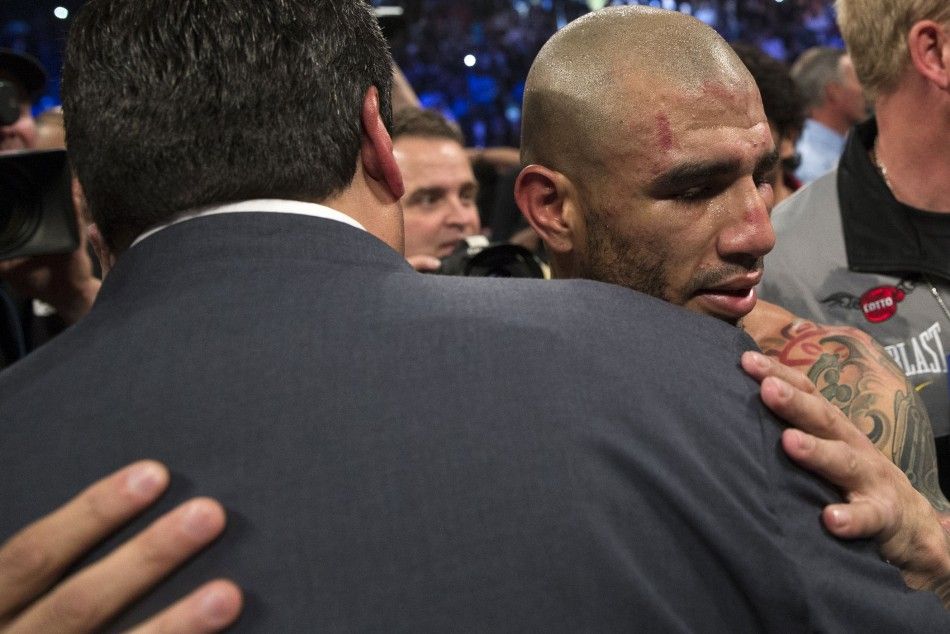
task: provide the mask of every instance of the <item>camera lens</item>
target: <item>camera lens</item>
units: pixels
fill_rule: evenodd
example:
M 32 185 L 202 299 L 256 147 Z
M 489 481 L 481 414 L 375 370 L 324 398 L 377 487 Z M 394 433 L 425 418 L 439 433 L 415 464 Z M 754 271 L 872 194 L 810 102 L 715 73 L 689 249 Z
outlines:
M 543 271 L 532 254 L 522 247 L 510 244 L 501 244 L 488 247 L 471 258 L 464 270 L 464 275 L 476 277 L 498 277 L 535 278 L 539 279 L 544 277 Z
M 39 219 L 38 214 L 31 212 L 36 193 L 30 185 L 27 175 L 18 170 L 0 171 L 0 258 L 24 244 L 33 234 Z

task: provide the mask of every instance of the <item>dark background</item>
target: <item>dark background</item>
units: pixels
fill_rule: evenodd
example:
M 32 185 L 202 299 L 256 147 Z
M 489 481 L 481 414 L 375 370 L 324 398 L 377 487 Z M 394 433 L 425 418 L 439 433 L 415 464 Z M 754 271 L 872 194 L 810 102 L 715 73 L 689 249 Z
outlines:
M 439 109 L 460 123 L 470 145 L 517 145 L 520 131 L 520 107 L 525 75 L 537 50 L 556 29 L 599 4 L 651 4 L 690 13 L 712 25 L 728 40 L 753 43 L 780 60 L 790 62 L 804 49 L 817 44 L 842 45 L 833 20 L 832 0 L 644 0 L 640 2 L 607 2 L 600 0 L 379 0 L 373 4 L 400 5 L 405 9 L 404 21 L 395 23 L 391 40 L 395 57 L 426 106 Z M 51 78 L 45 94 L 35 105 L 36 112 L 58 105 L 61 53 L 72 14 L 82 6 L 84 0 L 0 0 L 0 45 L 33 54 L 46 66 Z M 58 19 L 53 12 L 59 6 L 71 13 L 66 19 Z M 474 58 L 473 66 L 466 65 L 465 58 L 470 55 Z

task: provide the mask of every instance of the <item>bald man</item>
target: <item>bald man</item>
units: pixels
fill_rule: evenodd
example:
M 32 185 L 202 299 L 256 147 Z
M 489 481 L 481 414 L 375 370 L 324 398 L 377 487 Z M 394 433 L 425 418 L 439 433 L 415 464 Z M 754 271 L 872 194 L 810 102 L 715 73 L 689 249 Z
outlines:
M 688 16 L 640 7 L 622 7 L 586 16 L 551 39 L 535 59 L 526 84 L 523 120 L 522 156 L 525 166 L 515 188 L 520 208 L 548 247 L 555 278 L 588 278 L 625 286 L 747 329 L 763 350 L 790 367 L 805 372 L 822 394 L 838 407 L 899 467 L 937 510 L 946 511 L 949 506 L 938 485 L 932 432 L 924 407 L 901 371 L 869 336 L 854 329 L 821 326 L 798 318 L 776 306 L 757 301 L 755 288 L 762 276 L 762 259 L 775 243 L 768 215 L 774 198 L 768 180 L 776 161 L 775 147 L 754 80 L 727 44 L 712 30 Z M 939 537 L 935 515 L 923 519 Z

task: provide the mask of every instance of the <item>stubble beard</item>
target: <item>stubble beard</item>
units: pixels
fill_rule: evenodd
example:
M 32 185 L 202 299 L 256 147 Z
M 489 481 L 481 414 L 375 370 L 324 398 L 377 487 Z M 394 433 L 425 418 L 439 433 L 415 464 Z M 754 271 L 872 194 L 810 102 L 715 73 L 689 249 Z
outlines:
M 662 244 L 657 240 L 636 240 L 610 231 L 600 215 L 592 214 L 588 217 L 586 246 L 588 256 L 579 273 L 579 277 L 623 286 L 675 305 L 684 306 L 698 291 L 719 285 L 730 279 L 760 270 L 764 264 L 761 258 L 742 263 L 728 264 L 695 272 L 684 289 L 674 289 L 669 279 L 668 264 L 671 260 L 669 242 Z M 708 314 L 741 329 L 741 320 L 731 320 L 720 315 Z
M 637 241 L 610 231 L 599 214 L 592 214 L 588 217 L 586 242 L 587 254 L 587 262 L 583 265 L 580 275 L 585 278 L 626 287 L 670 303 L 681 303 L 671 296 L 668 289 L 666 258 L 661 253 L 657 253 L 657 245 L 642 240 Z

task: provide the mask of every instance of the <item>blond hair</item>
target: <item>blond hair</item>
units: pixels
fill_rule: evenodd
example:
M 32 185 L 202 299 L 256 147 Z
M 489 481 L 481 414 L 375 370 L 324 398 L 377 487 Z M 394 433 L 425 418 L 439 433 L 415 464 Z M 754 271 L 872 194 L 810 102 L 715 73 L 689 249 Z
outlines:
M 893 92 L 911 61 L 908 46 L 908 35 L 915 22 L 930 19 L 942 24 L 950 24 L 950 2 L 946 0 L 836 0 L 839 27 L 845 41 L 857 75 L 870 98 L 876 99 L 881 93 Z

